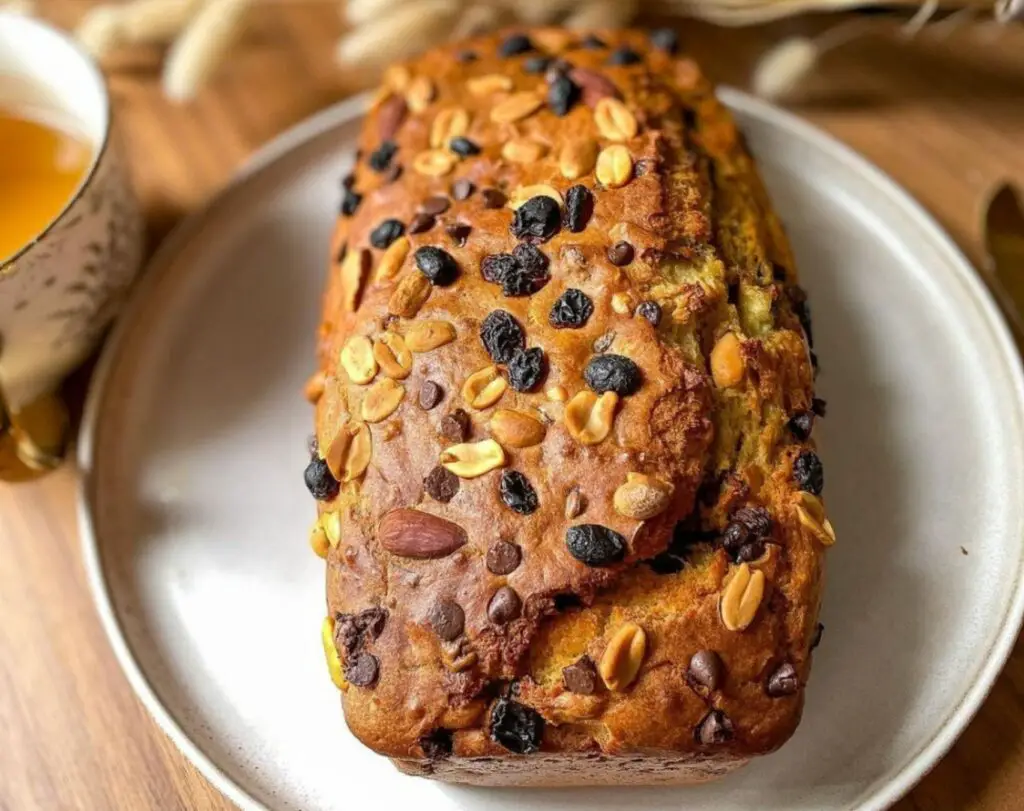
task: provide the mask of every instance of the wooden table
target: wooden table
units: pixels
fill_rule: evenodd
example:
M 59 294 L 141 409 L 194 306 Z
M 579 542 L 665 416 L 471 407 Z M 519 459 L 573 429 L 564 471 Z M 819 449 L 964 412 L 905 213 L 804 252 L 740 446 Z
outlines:
M 68 467 L 40 483 L 0 488 L 0 810 L 7 811 L 226 809 L 231 807 L 177 752 L 136 701 L 109 650 L 88 595 L 79 555 L 74 506 L 75 472 Z M 906 44 L 886 34 L 859 41 L 827 57 L 796 110 L 866 155 L 891 174 L 932 211 L 973 259 L 980 258 L 980 210 L 986 189 L 1005 176 L 1024 184 L 1024 28 L 997 41 L 960 34 L 945 43 Z M 293 3 L 260 7 L 238 53 L 195 104 L 175 108 L 161 100 L 155 71 L 160 54 L 154 50 L 135 51 L 119 59 L 110 81 L 155 243 L 184 213 L 213 193 L 249 153 L 280 130 L 356 88 L 359 77 L 340 72 L 331 62 L 332 45 L 341 28 L 334 5 Z M 977 718 L 947 757 L 897 808 L 901 811 L 1009 811 L 1024 808 L 1024 642 L 1020 644 Z M 780 23 L 767 30 L 720 31 L 701 25 L 689 26 L 684 40 L 721 80 L 744 86 L 752 63 L 766 44 L 785 33 L 821 29 L 829 20 Z M 78 0 L 42 0 L 43 12 L 61 24 L 72 24 L 89 4 Z

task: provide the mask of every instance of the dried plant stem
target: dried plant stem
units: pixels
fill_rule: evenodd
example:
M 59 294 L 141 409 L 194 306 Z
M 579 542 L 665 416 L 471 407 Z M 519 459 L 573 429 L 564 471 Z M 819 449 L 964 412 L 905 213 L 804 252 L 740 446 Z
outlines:
M 244 17 L 254 0 L 207 0 L 180 37 L 176 40 L 166 61 L 163 77 L 164 92 L 171 100 L 180 101 L 192 98 L 239 36 L 244 27 Z

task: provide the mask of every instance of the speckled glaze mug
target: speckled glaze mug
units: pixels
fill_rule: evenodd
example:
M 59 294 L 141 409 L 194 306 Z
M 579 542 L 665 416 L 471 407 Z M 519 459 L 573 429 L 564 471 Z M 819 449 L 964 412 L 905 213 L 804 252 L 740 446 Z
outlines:
M 69 117 L 94 148 L 91 163 L 79 186 L 58 216 L 13 256 L 0 256 L 0 480 L 21 480 L 60 464 L 68 432 L 54 422 L 67 421 L 55 393 L 64 377 L 90 354 L 123 302 L 142 261 L 143 229 L 139 206 L 133 195 L 121 149 L 113 131 L 110 103 L 102 74 L 90 58 L 67 36 L 42 22 L 0 11 L 0 106 L 44 106 Z M 0 207 L 17 204 L 17 200 L 0 200 Z

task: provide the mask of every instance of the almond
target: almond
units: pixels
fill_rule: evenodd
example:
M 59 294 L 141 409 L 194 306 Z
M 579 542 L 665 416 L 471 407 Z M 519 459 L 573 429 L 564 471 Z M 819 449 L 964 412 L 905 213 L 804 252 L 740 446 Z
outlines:
M 407 110 L 406 101 L 401 96 L 391 95 L 380 104 L 377 114 L 378 135 L 381 141 L 391 140 L 396 133 L 405 117 Z
M 614 84 L 605 75 L 583 68 L 573 68 L 568 74 L 570 79 L 582 89 L 582 101 L 593 110 L 599 101 L 608 97 L 616 97 L 620 94 Z
M 497 409 L 490 420 L 490 430 L 494 437 L 503 445 L 515 448 L 523 448 L 536 445 L 543 441 L 546 433 L 546 427 L 534 417 L 526 413 L 510 409 Z
M 418 559 L 430 559 L 444 557 L 454 552 L 467 543 L 467 534 L 459 525 L 422 511 L 400 507 L 389 512 L 381 519 L 377 529 L 377 539 L 384 549 L 397 556 Z

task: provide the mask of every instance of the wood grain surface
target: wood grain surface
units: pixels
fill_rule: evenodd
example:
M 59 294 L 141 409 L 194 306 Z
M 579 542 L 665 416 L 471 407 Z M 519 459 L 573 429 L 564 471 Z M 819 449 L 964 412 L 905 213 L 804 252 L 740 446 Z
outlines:
M 231 809 L 229 805 L 177 752 L 138 704 L 109 650 L 92 605 L 81 565 L 75 521 L 75 471 L 68 467 L 45 479 L 28 485 L 0 487 L 0 811 Z M 825 58 L 793 109 L 857 149 L 896 178 L 939 219 L 973 260 L 981 259 L 981 206 L 992 184 L 1007 177 L 1024 184 L 1024 27 L 997 38 L 991 29 L 908 45 L 889 30 L 852 43 Z M 292 2 L 260 5 L 244 39 L 208 89 L 191 105 L 175 107 L 161 99 L 158 81 L 159 50 L 141 48 L 118 56 L 108 67 L 117 113 L 155 243 L 185 213 L 211 195 L 255 148 L 302 117 L 358 89 L 366 77 L 332 64 L 332 45 L 342 27 L 334 4 Z M 1024 807 L 1024 643 L 1018 642 L 1013 657 L 981 711 L 951 752 L 896 808 L 900 811 L 1018 811 Z M 692 23 L 682 27 L 685 45 L 721 80 L 743 87 L 758 53 L 781 35 L 819 30 L 835 21 L 822 18 L 780 23 L 767 29 L 726 31 Z M 76 0 L 41 0 L 44 15 L 63 25 L 71 25 L 90 3 Z M 71 391 L 80 393 L 86 372 L 72 380 Z

